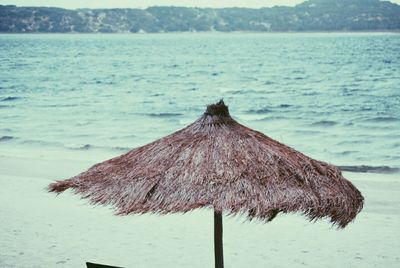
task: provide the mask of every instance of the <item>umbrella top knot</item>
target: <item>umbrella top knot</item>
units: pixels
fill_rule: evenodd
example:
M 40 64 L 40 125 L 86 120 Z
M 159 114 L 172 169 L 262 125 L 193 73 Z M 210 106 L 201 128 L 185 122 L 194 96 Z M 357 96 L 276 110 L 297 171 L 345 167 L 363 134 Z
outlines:
M 227 107 L 222 99 L 217 103 L 208 105 L 206 110 L 204 114 L 206 115 L 215 116 L 226 117 L 230 117 L 228 106 Z

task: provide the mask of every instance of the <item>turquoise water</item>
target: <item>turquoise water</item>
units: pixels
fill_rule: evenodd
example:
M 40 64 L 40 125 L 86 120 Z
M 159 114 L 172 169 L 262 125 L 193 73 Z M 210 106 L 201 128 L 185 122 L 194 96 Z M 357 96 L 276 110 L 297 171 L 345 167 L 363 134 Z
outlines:
M 339 165 L 381 165 L 400 167 L 400 35 L 388 33 L 272 34 L 234 34 L 79 35 L 0 35 L 0 152 L 14 150 L 22 153 L 39 149 L 43 155 L 47 150 L 105 152 L 117 155 L 129 149 L 146 143 L 182 128 L 196 119 L 203 113 L 206 105 L 223 98 L 230 108 L 231 114 L 241 123 L 258 130 L 315 158 Z

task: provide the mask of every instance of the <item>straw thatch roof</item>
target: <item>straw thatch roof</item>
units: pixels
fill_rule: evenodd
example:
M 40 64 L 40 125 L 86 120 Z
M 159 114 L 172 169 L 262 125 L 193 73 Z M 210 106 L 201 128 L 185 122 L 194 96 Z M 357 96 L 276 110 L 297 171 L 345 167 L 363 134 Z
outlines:
M 278 213 L 301 212 L 312 220 L 328 216 L 332 222 L 340 227 L 345 227 L 363 207 L 363 198 L 360 192 L 345 178 L 337 167 L 308 157 L 301 153 L 260 133 L 240 124 L 230 117 L 228 107 L 222 102 L 208 106 L 204 115 L 190 125 L 170 135 L 138 148 L 132 150 L 125 154 L 95 165 L 88 170 L 72 178 L 51 184 L 48 190 L 58 193 L 70 188 L 97 204 L 109 204 L 114 206 L 119 214 L 125 215 L 133 213 L 163 213 L 184 212 L 203 207 L 210 207 L 219 212 L 238 213 L 246 213 L 249 219 L 272 220 Z

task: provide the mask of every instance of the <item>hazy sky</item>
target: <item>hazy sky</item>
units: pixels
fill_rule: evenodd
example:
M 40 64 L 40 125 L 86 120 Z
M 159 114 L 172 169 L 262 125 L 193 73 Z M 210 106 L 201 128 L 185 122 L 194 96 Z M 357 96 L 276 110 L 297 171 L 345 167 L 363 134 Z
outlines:
M 303 2 L 303 0 L 228 0 L 163 0 L 159 1 L 151 0 L 93 0 L 89 1 L 75 0 L 8 0 L 10 1 L 4 0 L 0 4 L 11 4 L 19 6 L 50 6 L 68 8 L 121 8 L 125 7 L 138 8 L 145 8 L 149 6 L 159 5 L 160 6 L 168 6 L 172 5 L 174 6 L 219 7 L 231 7 L 235 6 L 240 7 L 250 7 L 254 8 L 263 7 L 268 7 L 276 5 L 287 5 L 291 6 Z M 394 0 L 390 2 L 400 3 L 400 0 Z

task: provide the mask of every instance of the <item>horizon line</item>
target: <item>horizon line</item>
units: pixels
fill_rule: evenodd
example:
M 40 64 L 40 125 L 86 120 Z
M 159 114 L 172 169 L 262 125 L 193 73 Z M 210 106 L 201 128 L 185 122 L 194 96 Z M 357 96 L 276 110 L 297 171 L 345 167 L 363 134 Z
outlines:
M 210 9 L 226 9 L 230 8 L 251 9 L 259 9 L 279 7 L 295 7 L 296 5 L 291 6 L 289 5 L 279 5 L 259 7 L 255 7 L 235 6 L 217 7 L 205 6 L 194 6 L 172 5 L 155 5 L 144 7 L 81 7 L 71 8 L 58 6 L 38 5 L 25 5 L 5 4 L 0 4 L 0 6 L 6 7 L 29 8 L 56 8 L 70 10 L 76 10 L 89 9 L 93 10 L 100 9 L 136 9 L 145 10 L 149 8 L 158 7 L 165 7 L 172 8 L 170 7 L 181 8 L 187 8 Z

